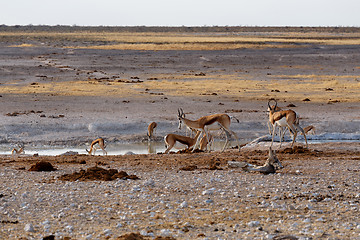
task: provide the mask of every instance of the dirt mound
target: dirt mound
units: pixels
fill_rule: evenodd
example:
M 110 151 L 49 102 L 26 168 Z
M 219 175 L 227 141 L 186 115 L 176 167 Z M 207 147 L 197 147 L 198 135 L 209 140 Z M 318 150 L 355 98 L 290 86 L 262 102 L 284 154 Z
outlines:
M 32 165 L 28 171 L 54 171 L 56 170 L 52 165 L 51 163 L 45 161 L 42 161 L 38 162 L 36 164 Z
M 199 168 L 195 165 L 190 165 L 188 166 L 182 167 L 178 170 L 189 171 L 193 171 Z
M 192 151 L 194 150 L 191 148 L 188 148 L 181 150 L 177 152 L 177 154 L 181 154 L 188 153 L 188 154 L 195 153 L 203 153 L 204 151 L 199 149 L 195 149 L 193 153 Z
M 138 233 L 128 233 L 130 234 L 126 234 L 121 236 L 115 239 L 118 240 L 145 240 L 145 238 L 141 235 Z
M 209 170 L 224 170 L 220 167 L 219 167 L 221 163 L 220 159 L 216 158 L 218 159 L 211 159 L 209 163 Z
M 127 234 L 126 234 L 116 238 L 116 240 L 144 240 L 153 239 L 151 238 L 145 237 L 138 233 L 129 233 Z M 159 236 L 154 239 L 156 240 L 176 240 L 175 238 L 171 237 L 163 237 Z
M 278 152 L 281 152 L 279 153 L 292 154 L 304 153 L 308 153 L 311 151 L 307 148 L 306 148 L 299 146 L 295 146 L 292 148 L 286 148 L 283 150 Z
M 85 170 L 80 170 L 79 172 L 75 172 L 72 174 L 66 174 L 59 177 L 60 180 L 67 181 L 77 181 L 75 180 L 86 181 L 98 180 L 105 181 L 111 181 L 119 178 L 120 179 L 130 179 L 134 180 L 139 179 L 136 175 L 129 175 L 125 172 L 123 171 L 119 171 L 115 169 L 111 169 L 107 170 L 103 168 L 97 167 L 92 167 Z

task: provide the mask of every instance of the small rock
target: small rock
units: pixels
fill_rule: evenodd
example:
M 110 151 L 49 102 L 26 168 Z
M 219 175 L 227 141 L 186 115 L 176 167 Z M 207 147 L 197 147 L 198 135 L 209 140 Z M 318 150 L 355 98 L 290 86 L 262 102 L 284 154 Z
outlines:
M 168 229 L 163 229 L 160 231 L 160 235 L 164 237 L 169 237 L 171 235 L 171 231 Z
M 88 240 L 92 239 L 93 235 L 91 234 L 88 235 L 84 238 L 87 240 Z
M 147 180 L 146 183 L 145 181 L 143 185 L 146 186 L 151 187 L 155 187 L 155 181 L 152 179 Z
M 26 224 L 24 230 L 24 231 L 29 232 L 35 232 L 33 225 L 30 223 L 28 224 Z
M 257 227 L 261 224 L 260 223 L 259 221 L 250 221 L 252 222 L 248 222 L 247 225 L 250 227 Z
M 105 229 L 107 230 L 103 230 L 105 231 L 103 232 L 106 237 L 109 237 L 113 235 L 112 231 L 109 229 Z
M 125 155 L 136 155 L 134 152 L 130 151 L 129 151 L 124 154 Z
M 215 191 L 216 189 L 215 188 L 211 188 L 211 189 L 204 190 L 202 193 L 202 195 L 212 195 Z
M 73 232 L 74 228 L 73 226 L 69 225 L 64 228 L 68 231 L 66 232 L 70 232 L 69 233 Z
M 205 200 L 206 205 L 207 204 L 210 204 L 214 202 L 212 199 L 209 199 Z
M 180 208 L 184 208 L 188 207 L 188 203 L 185 201 L 180 204 Z

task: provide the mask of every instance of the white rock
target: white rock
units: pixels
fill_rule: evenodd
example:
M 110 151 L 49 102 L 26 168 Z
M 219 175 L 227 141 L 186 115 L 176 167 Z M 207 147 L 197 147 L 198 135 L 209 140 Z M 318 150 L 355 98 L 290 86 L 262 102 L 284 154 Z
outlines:
M 315 220 L 318 222 L 325 222 L 325 220 L 321 217 Z
M 250 227 L 256 227 L 260 225 L 260 222 L 258 221 L 251 221 L 246 224 Z
M 155 187 L 155 181 L 152 179 L 147 180 L 146 183 L 145 181 L 143 185 L 146 186 L 151 187 Z
M 87 240 L 88 240 L 92 239 L 93 235 L 92 234 L 88 234 L 85 238 Z
M 28 224 L 26 224 L 24 230 L 24 231 L 29 232 L 35 232 L 33 225 L 30 223 Z
M 49 220 L 45 220 L 45 221 L 41 223 L 44 225 L 49 225 L 50 223 L 50 221 Z
M 103 232 L 106 237 L 109 237 L 113 235 L 112 231 L 109 229 L 105 229 L 104 232 Z
M 188 207 L 188 203 L 185 201 L 180 204 L 180 208 L 187 208 Z
M 74 228 L 73 226 L 69 225 L 64 228 L 68 231 L 66 232 L 70 232 L 69 233 L 73 232 Z
M 141 191 L 141 187 L 139 186 L 133 186 L 132 191 L 135 192 Z
M 140 233 L 142 236 L 152 237 L 156 237 L 155 236 L 153 232 L 149 232 L 146 230 L 141 230 Z
M 202 193 L 202 195 L 210 195 L 214 194 L 214 193 L 216 189 L 214 188 L 209 188 L 211 189 L 204 190 Z
M 160 231 L 160 235 L 164 237 L 169 237 L 171 235 L 171 231 L 168 229 L 163 229 Z

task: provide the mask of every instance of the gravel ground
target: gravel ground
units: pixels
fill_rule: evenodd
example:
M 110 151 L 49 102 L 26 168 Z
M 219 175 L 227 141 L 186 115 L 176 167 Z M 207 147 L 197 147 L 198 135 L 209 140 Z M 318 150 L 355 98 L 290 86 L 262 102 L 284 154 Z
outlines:
M 23 156 L 16 158 L 2 156 L 0 172 L 2 183 L 0 190 L 0 218 L 1 224 L 0 239 L 40 239 L 46 236 L 54 235 L 56 239 L 112 239 L 131 232 L 152 238 L 156 236 L 171 237 L 178 239 L 360 239 L 360 225 L 359 210 L 360 188 L 359 176 L 360 166 L 360 154 L 358 150 L 353 150 L 356 144 L 334 144 L 311 145 L 309 152 L 289 154 L 281 151 L 277 154 L 284 166 L 278 173 L 266 175 L 245 172 L 227 167 L 227 161 L 245 161 L 261 165 L 267 157 L 266 146 L 262 145 L 255 149 L 229 150 L 222 154 L 218 153 L 174 154 L 167 155 L 159 154 L 121 156 L 99 156 L 93 157 L 84 155 L 72 156 L 40 157 Z M 87 181 L 79 181 L 71 182 L 58 180 L 59 176 L 88 168 L 95 165 L 107 169 L 111 168 L 125 171 L 129 174 L 135 174 L 141 180 Z M 58 171 L 48 172 L 27 172 L 31 165 L 41 160 L 48 161 L 56 167 Z M 218 162 L 218 170 L 208 170 L 213 161 Z

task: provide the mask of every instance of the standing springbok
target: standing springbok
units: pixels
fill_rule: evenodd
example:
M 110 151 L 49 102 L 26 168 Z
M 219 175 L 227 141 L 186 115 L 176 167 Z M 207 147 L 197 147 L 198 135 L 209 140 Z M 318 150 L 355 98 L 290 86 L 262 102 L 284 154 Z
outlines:
M 107 151 L 105 150 L 106 146 L 103 138 L 98 138 L 93 141 L 92 142 L 90 148 L 90 150 L 85 149 L 87 150 L 86 151 L 90 154 L 88 155 L 92 155 L 92 152 L 94 156 L 97 149 L 96 146 L 97 144 L 103 151 L 103 155 L 107 155 Z
M 189 137 L 175 134 L 169 134 L 164 137 L 164 140 L 167 148 L 164 153 L 166 154 L 174 147 L 177 149 L 182 149 L 186 148 L 190 149 L 192 146 L 194 152 L 195 148 L 194 144 L 195 145 L 199 137 L 202 132 L 198 130 L 194 138 Z
M 156 127 L 157 129 L 157 123 L 155 122 L 153 122 L 148 125 L 148 130 L 147 134 L 148 138 L 148 142 L 149 141 L 153 140 L 151 139 L 154 138 Z
M 284 110 L 276 111 L 277 106 L 277 102 L 275 99 L 275 104 L 274 106 L 270 106 L 270 99 L 268 102 L 269 120 L 273 126 L 272 142 L 271 145 L 272 147 L 273 143 L 276 129 L 277 126 L 286 127 L 293 133 L 293 140 L 291 146 L 292 147 L 293 147 L 297 134 L 299 130 L 304 136 L 307 148 L 308 146 L 306 135 L 304 131 L 299 125 L 299 119 L 296 113 L 292 110 Z M 280 146 L 281 148 L 282 140 L 282 136 L 280 136 Z
M 192 120 L 185 118 L 185 114 L 184 114 L 182 109 L 180 107 L 178 110 L 179 129 L 183 128 L 182 127 L 182 123 L 188 127 L 202 132 L 206 134 L 208 140 L 209 136 L 208 131 L 223 129 L 225 131 L 226 135 L 226 141 L 222 150 L 222 152 L 224 151 L 229 142 L 229 138 L 230 138 L 232 133 L 236 139 L 239 151 L 240 151 L 240 145 L 236 133 L 231 130 L 230 129 L 231 119 L 229 115 L 225 114 L 217 114 L 205 116 L 200 118 L 196 120 Z M 199 139 L 198 139 L 193 150 L 197 147 L 199 143 Z
M 278 135 L 282 140 L 284 140 L 284 136 L 286 132 L 287 128 L 285 125 L 285 127 L 281 126 L 279 126 L 279 130 Z M 272 136 L 273 135 L 273 131 L 275 123 L 273 124 L 272 125 L 270 118 L 268 121 L 268 126 L 269 134 Z M 275 109 L 276 113 L 277 111 L 281 111 L 283 109 L 278 106 L 277 105 Z M 292 134 L 291 131 L 290 134 Z M 269 112 L 269 107 L 268 110 Z

